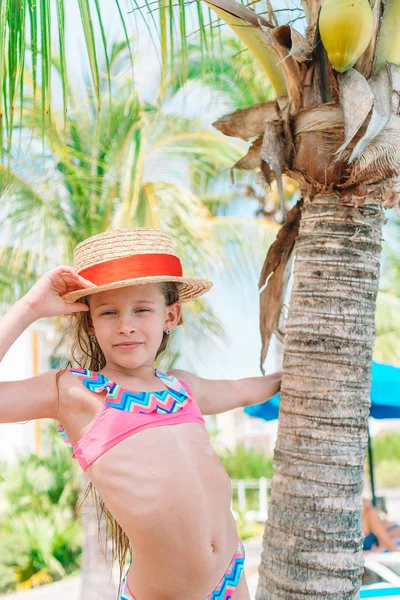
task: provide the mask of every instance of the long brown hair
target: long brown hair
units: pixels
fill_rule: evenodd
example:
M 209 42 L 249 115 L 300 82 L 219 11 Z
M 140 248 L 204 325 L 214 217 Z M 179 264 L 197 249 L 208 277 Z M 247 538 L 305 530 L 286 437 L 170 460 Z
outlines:
M 129 554 L 131 560 L 131 549 L 128 537 L 108 510 L 93 484 L 89 482 L 81 499 L 78 503 L 77 509 L 79 510 L 89 494 L 91 492 L 96 508 L 98 523 L 98 537 L 101 550 L 106 560 L 105 548 L 107 548 L 107 540 L 111 537 L 112 542 L 111 553 L 111 561 L 118 561 L 120 570 L 120 587 L 125 564 Z M 70 319 L 72 343 L 71 353 L 73 361 L 83 368 L 94 371 L 99 371 L 105 367 L 106 361 L 104 354 L 96 339 L 92 339 L 89 329 L 92 325 L 90 311 L 72 313 Z M 167 307 L 179 301 L 179 295 L 178 284 L 171 282 L 158 283 L 164 296 Z M 161 344 L 156 355 L 156 359 L 167 349 L 169 335 L 164 332 Z M 104 516 L 106 520 L 106 538 L 104 547 L 101 538 L 101 520 Z M 70 362 L 65 368 L 56 374 L 58 388 L 58 380 L 61 375 L 71 364 Z M 80 300 L 89 306 L 87 297 Z M 178 325 L 183 323 L 181 318 Z

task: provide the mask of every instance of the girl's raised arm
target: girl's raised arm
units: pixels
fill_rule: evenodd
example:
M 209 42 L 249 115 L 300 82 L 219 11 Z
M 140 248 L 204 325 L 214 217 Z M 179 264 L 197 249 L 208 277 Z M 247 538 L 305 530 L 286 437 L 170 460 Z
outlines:
M 66 304 L 61 296 L 71 291 L 94 286 L 91 282 L 80 277 L 71 267 L 62 265 L 44 274 L 26 295 L 14 304 L 0 321 L 0 362 L 9 349 L 26 328 L 39 318 L 55 316 L 89 309 L 84 303 Z M 50 371 L 41 375 L 21 381 L 0 382 L 0 423 L 14 422 L 47 417 L 55 417 L 57 408 L 57 389 L 55 377 L 56 371 Z

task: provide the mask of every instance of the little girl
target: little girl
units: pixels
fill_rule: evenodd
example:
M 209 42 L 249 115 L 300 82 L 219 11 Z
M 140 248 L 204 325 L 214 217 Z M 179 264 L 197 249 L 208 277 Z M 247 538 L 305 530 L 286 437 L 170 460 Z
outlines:
M 154 367 L 155 360 L 165 348 L 171 331 L 181 322 L 182 303 L 197 298 L 209 290 L 212 284 L 204 279 L 183 276 L 180 260 L 174 253 L 171 239 L 162 231 L 142 228 L 113 230 L 91 237 L 78 245 L 74 254 L 74 267 L 60 266 L 43 275 L 30 291 L 13 306 L 0 322 L 0 361 L 23 330 L 39 318 L 70 314 L 75 323 L 75 348 L 80 350 L 79 368 L 52 370 L 27 380 L 0 383 L 0 422 L 15 422 L 41 418 L 52 418 L 61 423 L 60 430 L 73 447 L 73 454 L 98 492 L 106 509 L 124 536 L 132 557 L 131 565 L 120 586 L 119 600 L 185 600 L 220 599 L 248 600 L 249 594 L 243 570 L 244 552 L 231 511 L 231 483 L 208 438 L 203 417 L 267 400 L 279 391 L 281 374 L 231 381 L 206 380 L 181 370 L 162 371 Z

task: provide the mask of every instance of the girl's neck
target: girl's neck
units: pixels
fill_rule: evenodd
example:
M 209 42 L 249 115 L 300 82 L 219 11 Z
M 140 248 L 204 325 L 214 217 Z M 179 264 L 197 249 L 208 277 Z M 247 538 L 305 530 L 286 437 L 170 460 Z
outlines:
M 112 379 L 116 373 L 117 374 L 136 379 L 143 381 L 150 381 L 154 379 L 155 373 L 155 364 L 149 364 L 133 368 L 129 368 L 116 365 L 109 366 L 107 365 L 102 369 L 102 373 L 107 376 L 110 371 Z

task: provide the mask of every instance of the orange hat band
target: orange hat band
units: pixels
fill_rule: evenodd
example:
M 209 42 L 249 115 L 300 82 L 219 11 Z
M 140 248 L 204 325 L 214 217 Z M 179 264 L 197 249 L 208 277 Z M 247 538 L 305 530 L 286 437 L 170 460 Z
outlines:
M 99 286 L 126 280 L 145 277 L 153 277 L 171 276 L 182 277 L 183 272 L 180 260 L 175 256 L 167 254 L 137 254 L 137 255 L 119 258 L 88 267 L 79 272 L 79 275 Z

